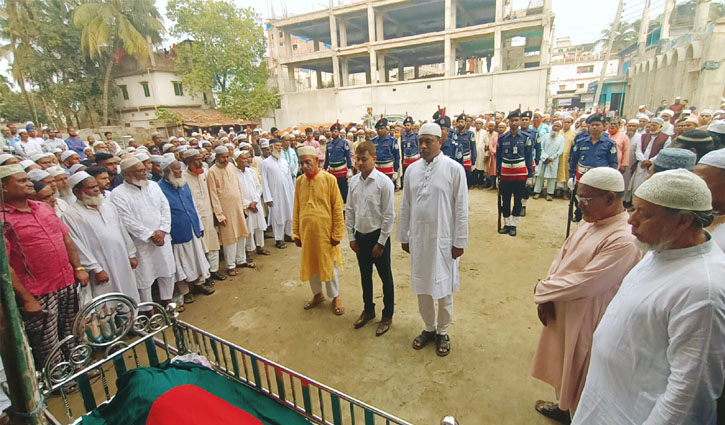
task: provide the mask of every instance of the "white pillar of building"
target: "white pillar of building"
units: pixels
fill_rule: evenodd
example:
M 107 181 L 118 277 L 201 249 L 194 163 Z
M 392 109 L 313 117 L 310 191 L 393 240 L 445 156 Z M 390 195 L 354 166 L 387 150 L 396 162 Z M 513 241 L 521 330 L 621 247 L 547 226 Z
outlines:
M 290 65 L 287 65 L 287 91 L 292 92 L 296 91 L 297 87 L 294 70 L 295 70 L 294 66 Z
M 456 27 L 456 0 L 445 0 L 445 9 L 444 13 L 445 17 L 444 55 L 444 61 L 445 77 L 451 77 L 456 75 L 456 61 L 455 46 L 450 34 L 450 32 Z
M 316 52 L 320 50 L 320 41 L 318 40 L 313 40 L 313 52 L 314 50 Z
M 340 41 L 339 46 L 342 48 L 347 47 L 348 43 L 347 42 L 347 29 L 346 22 L 344 19 L 340 19 L 339 22 L 339 37 Z
M 348 58 L 343 57 L 340 60 L 342 78 L 341 79 L 341 86 L 342 86 L 346 87 L 350 85 L 349 81 L 349 77 Z
M 645 0 L 645 4 L 642 15 L 641 20 L 640 31 L 638 37 L 638 57 L 642 58 L 646 49 L 647 38 L 649 26 L 650 12 L 650 0 Z
M 503 0 L 496 0 L 495 3 L 495 23 L 499 23 L 503 21 L 503 14 L 504 10 Z
M 292 55 L 292 47 L 291 36 L 290 32 L 286 31 L 284 31 L 284 36 L 285 56 L 287 57 L 291 57 Z
M 337 88 L 341 86 L 340 82 L 341 80 L 340 71 L 340 67 L 338 55 L 338 44 L 337 25 L 336 18 L 334 14 L 330 14 L 329 23 L 330 21 L 331 46 L 332 54 L 333 74 L 333 78 L 334 86 Z
M 378 82 L 383 83 L 388 82 L 388 75 L 385 63 L 385 54 L 383 53 L 379 53 L 378 56 L 377 60 L 378 70 Z
M 272 51 L 274 55 L 278 89 L 281 91 L 285 91 L 286 85 L 286 81 L 283 75 L 283 69 L 280 60 L 279 37 L 279 28 L 273 25 L 272 29 L 272 33 L 270 38 L 270 42 L 272 46 Z
M 670 38 L 670 22 L 671 18 L 675 5 L 675 0 L 666 0 L 665 7 L 665 11 L 663 15 L 661 28 L 661 32 L 660 39 L 662 40 L 666 40 Z
M 697 3 L 694 21 L 693 26 L 693 31 L 701 31 L 707 26 L 709 15 L 711 0 L 699 0 Z
M 551 47 L 552 25 L 553 18 L 551 6 L 551 0 L 544 0 L 543 8 L 544 22 L 542 34 L 542 41 L 540 49 L 540 66 L 546 66 L 550 64 Z
M 323 87 L 322 76 L 322 72 L 318 70 L 316 72 L 315 70 L 316 78 L 316 88 L 318 89 L 322 89 Z
M 375 23 L 376 37 L 376 41 L 384 41 L 384 17 L 383 13 L 380 12 L 375 14 Z
M 375 22 L 376 22 L 374 9 L 372 5 L 372 0 L 368 0 L 367 12 L 368 24 L 368 37 L 369 41 L 368 45 L 370 61 L 369 72 L 369 83 L 373 84 L 378 81 L 377 70 L 377 57 L 374 45 L 376 38 Z
M 419 65 L 415 65 L 414 68 L 414 78 L 417 79 L 419 78 L 419 71 L 420 67 Z
M 404 67 L 401 63 L 398 67 L 398 81 L 403 81 L 405 80 Z
M 494 46 L 493 63 L 491 68 L 493 72 L 503 71 L 502 64 L 502 33 L 501 28 L 497 26 L 494 32 Z

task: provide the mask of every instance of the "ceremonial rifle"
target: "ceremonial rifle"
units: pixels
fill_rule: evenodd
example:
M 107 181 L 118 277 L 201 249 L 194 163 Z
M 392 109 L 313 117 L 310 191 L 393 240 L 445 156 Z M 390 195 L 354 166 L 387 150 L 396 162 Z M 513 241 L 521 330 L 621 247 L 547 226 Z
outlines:
M 497 185 L 497 195 L 498 217 L 498 223 L 497 225 L 499 232 L 502 228 L 502 207 L 503 209 L 502 200 L 502 196 L 500 192 L 500 176 L 499 176 L 496 183 Z
M 571 193 L 569 205 L 568 210 L 568 218 L 566 230 L 566 238 L 568 238 L 570 233 L 571 224 L 574 219 L 574 213 L 576 202 L 575 198 L 577 193 L 578 183 L 575 183 L 575 186 Z

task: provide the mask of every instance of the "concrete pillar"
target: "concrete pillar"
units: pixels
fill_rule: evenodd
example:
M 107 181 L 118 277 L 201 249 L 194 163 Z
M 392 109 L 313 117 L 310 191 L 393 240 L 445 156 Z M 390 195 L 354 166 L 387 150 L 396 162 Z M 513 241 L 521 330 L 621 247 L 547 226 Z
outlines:
M 502 58 L 502 45 L 503 41 L 502 36 L 502 32 L 500 27 L 496 27 L 494 34 L 494 47 L 493 64 L 492 68 L 493 72 L 503 71 Z
M 501 22 L 503 21 L 504 13 L 504 7 L 503 0 L 496 0 L 495 3 L 495 22 Z
M 313 52 L 314 50 L 316 52 L 320 50 L 320 41 L 318 40 L 313 40 Z
M 665 11 L 663 15 L 661 28 L 661 32 L 660 39 L 662 40 L 666 40 L 670 38 L 670 21 L 675 4 L 675 0 L 666 0 L 665 7 Z
M 372 84 L 371 71 L 369 65 L 365 68 L 366 82 L 366 84 Z
M 372 84 L 378 82 L 377 71 L 377 57 L 374 45 L 376 38 L 375 22 L 376 22 L 374 9 L 372 5 L 372 0 L 370 0 L 367 7 L 368 29 L 368 33 L 369 43 L 368 43 L 370 62 L 367 76 L 368 80 L 368 84 Z
M 401 63 L 398 67 L 398 81 L 404 81 L 405 79 L 404 71 L 404 67 Z
M 700 31 L 704 29 L 708 22 L 710 6 L 711 0 L 701 0 L 697 2 L 695 17 L 693 25 L 693 31 Z
M 275 25 L 272 29 L 272 33 L 270 39 L 271 46 L 274 57 L 276 72 L 278 89 L 281 91 L 285 91 L 286 83 L 285 79 L 283 75 L 283 70 L 280 61 L 279 36 L 279 30 Z
M 297 87 L 296 81 L 295 80 L 294 67 L 288 65 L 287 68 L 287 91 L 292 92 L 296 91 Z
M 338 56 L 338 42 L 337 27 L 336 18 L 334 14 L 330 14 L 329 22 L 330 20 L 331 46 L 332 51 L 333 73 L 334 84 L 335 88 L 341 87 L 340 80 L 340 66 Z
M 545 66 L 550 64 L 550 57 L 551 49 L 550 45 L 551 33 L 551 20 L 549 16 L 546 16 L 542 34 L 542 42 L 540 48 L 540 65 Z
M 315 71 L 316 77 L 316 88 L 319 89 L 323 88 L 322 76 L 322 72 L 320 71 Z
M 448 31 L 455 29 L 456 25 L 456 8 L 457 4 L 456 0 L 445 0 L 445 6 L 444 13 L 445 21 L 444 19 L 445 25 L 445 30 Z
M 340 42 L 339 46 L 342 47 L 347 47 L 347 35 L 346 22 L 344 19 L 340 19 L 339 24 L 339 34 Z
M 387 82 L 388 82 L 388 75 L 387 70 L 385 64 L 385 55 L 380 53 L 378 59 L 377 57 L 378 73 L 378 82 L 382 83 Z
M 350 85 L 349 81 L 348 62 L 348 58 L 343 57 L 341 60 L 341 72 L 342 76 L 341 81 L 341 86 L 345 86 L 345 87 Z
M 286 57 L 291 57 L 292 55 L 292 48 L 291 35 L 288 31 L 284 31 L 284 41 L 285 53 Z
M 650 0 L 646 0 L 641 19 L 640 31 L 638 37 L 638 55 L 640 58 L 643 57 L 645 51 L 649 25 L 650 9 Z M 628 99 L 632 98 L 631 96 L 627 96 Z
M 445 0 L 445 7 L 444 11 L 445 23 L 445 32 L 446 30 L 444 45 L 444 61 L 445 77 L 451 77 L 456 75 L 456 59 L 454 43 L 450 36 L 450 31 L 456 28 L 456 8 L 457 4 L 456 0 Z
M 415 65 L 414 68 L 414 78 L 417 79 L 419 78 L 419 65 Z
M 376 37 L 376 41 L 384 41 L 384 15 L 381 13 L 376 13 L 375 16 L 375 25 Z

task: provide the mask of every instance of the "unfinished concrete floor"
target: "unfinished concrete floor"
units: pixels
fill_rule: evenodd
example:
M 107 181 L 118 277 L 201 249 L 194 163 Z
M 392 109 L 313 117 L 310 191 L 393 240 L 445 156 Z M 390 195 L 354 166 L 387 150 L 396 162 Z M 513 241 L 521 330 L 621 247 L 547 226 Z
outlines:
M 360 281 L 355 256 L 345 239 L 342 244 L 345 268 L 340 274 L 340 288 L 347 314 L 340 317 L 333 315 L 329 301 L 310 311 L 303 310 L 302 305 L 311 295 L 309 285 L 299 281 L 299 250 L 292 243 L 284 250 L 277 250 L 269 239 L 266 245 L 272 256 L 254 256 L 257 270 L 241 269 L 239 276 L 216 284 L 217 292 L 211 296 L 198 296 L 180 318 L 367 403 L 417 425 L 438 425 L 444 415 L 454 415 L 462 425 L 509 424 L 553 424 L 532 408 L 537 399 L 553 399 L 553 388 L 530 377 L 529 371 L 541 327 L 533 301 L 533 288 L 538 279 L 545 276 L 550 264 L 564 240 L 567 201 L 529 200 L 527 216 L 521 220 L 518 237 L 496 234 L 496 191 L 471 190 L 469 201 L 469 245 L 461 261 L 461 293 L 454 293 L 454 319 L 450 331 L 452 350 L 447 358 L 437 358 L 433 344 L 418 352 L 411 348 L 411 341 L 423 328 L 410 282 L 409 258 L 396 241 L 391 248 L 395 285 L 395 314 L 391 331 L 380 337 L 374 336 L 382 307 L 382 291 L 378 276 L 374 276 L 377 319 L 358 330 L 352 328 L 362 309 Z M 396 193 L 396 214 L 401 195 Z

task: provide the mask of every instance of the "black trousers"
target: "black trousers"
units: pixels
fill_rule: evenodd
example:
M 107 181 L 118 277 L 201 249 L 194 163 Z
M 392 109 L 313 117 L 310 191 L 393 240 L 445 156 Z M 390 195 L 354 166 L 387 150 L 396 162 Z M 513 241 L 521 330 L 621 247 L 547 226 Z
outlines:
M 389 237 L 386 243 L 382 255 L 376 259 L 372 255 L 373 249 L 377 243 L 380 233 L 379 229 L 371 233 L 365 234 L 356 232 L 355 237 L 359 253 L 357 257 L 360 271 L 363 294 L 364 307 L 364 311 L 374 313 L 375 311 L 375 304 L 373 300 L 373 282 L 372 273 L 374 264 L 383 283 L 383 298 L 384 308 L 382 312 L 383 318 L 392 318 L 394 311 L 394 288 L 393 277 L 391 267 L 391 243 Z
M 348 189 L 348 182 L 347 177 L 337 177 L 337 183 L 344 203 L 348 202 L 347 201 Z
M 525 180 L 515 181 L 499 180 L 499 190 L 502 197 L 502 213 L 504 217 L 508 217 L 511 215 L 519 217 L 521 213 L 523 195 L 526 191 L 526 184 Z M 511 198 L 513 195 L 514 203 L 513 210 L 511 210 Z
M 484 171 L 482 170 L 474 169 L 473 171 L 472 169 L 473 181 L 473 186 L 483 186 L 486 180 L 486 176 Z
M 400 188 L 402 189 L 404 186 L 404 180 L 407 168 L 409 167 L 407 166 L 402 166 L 402 173 L 400 177 Z
M 473 175 L 473 171 L 471 170 L 465 170 L 466 180 L 467 184 L 467 188 L 470 189 L 474 184 Z

